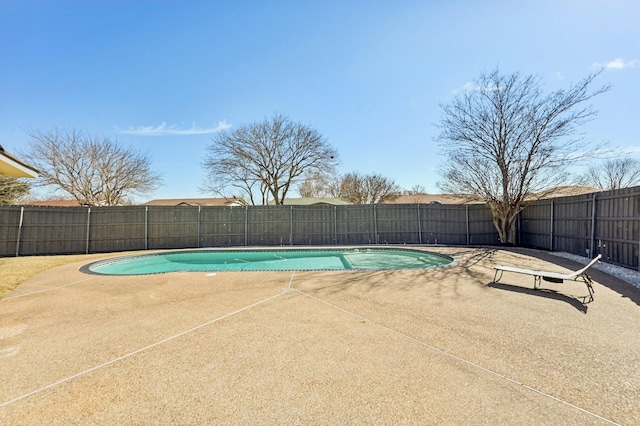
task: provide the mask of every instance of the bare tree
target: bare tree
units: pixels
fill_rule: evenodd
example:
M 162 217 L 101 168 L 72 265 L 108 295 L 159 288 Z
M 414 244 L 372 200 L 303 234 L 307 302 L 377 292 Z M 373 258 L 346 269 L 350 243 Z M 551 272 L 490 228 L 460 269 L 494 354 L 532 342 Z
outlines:
M 318 131 L 308 126 L 290 121 L 287 117 L 275 113 L 272 118 L 240 127 L 233 131 L 219 133 L 213 139 L 213 144 L 208 147 L 203 166 L 207 173 L 208 179 L 204 186 L 205 190 L 224 194 L 230 191 L 238 191 L 248 197 L 251 204 L 267 204 L 271 199 L 276 204 L 282 204 L 292 186 L 309 173 L 331 174 L 337 164 L 338 153 L 322 136 Z
M 30 184 L 22 179 L 0 175 L 0 205 L 16 204 L 25 196 L 30 192 Z
M 604 164 L 593 165 L 589 167 L 586 173 L 579 178 L 579 183 L 583 185 L 590 186 L 606 190 L 612 190 L 630 187 L 640 185 L 640 161 L 632 158 L 620 158 L 605 161 Z
M 32 131 L 28 159 L 41 172 L 38 181 L 41 185 L 51 185 L 69 194 L 82 205 L 91 206 L 110 206 L 122 204 L 127 196 L 146 193 L 154 190 L 161 184 L 161 174 L 152 171 L 150 158 L 146 155 L 120 146 L 117 142 L 104 138 L 86 136 L 77 131 L 67 132 L 56 129 L 50 132 Z
M 327 197 L 341 198 L 342 185 L 344 177 L 337 173 L 336 174 L 330 175 L 327 184 Z
M 409 190 L 411 195 L 417 195 L 426 194 L 426 189 L 423 185 L 417 184 L 416 184 Z
M 515 243 L 514 220 L 523 207 L 523 202 L 535 194 L 556 186 L 564 180 L 567 168 L 588 153 L 577 130 L 581 125 L 595 117 L 596 111 L 582 104 L 595 96 L 609 90 L 608 85 L 589 93 L 589 87 L 599 73 L 590 75 L 567 90 L 558 90 L 547 95 L 542 94 L 539 78 L 534 76 L 502 75 L 497 69 L 489 74 L 482 74 L 475 84 L 475 88 L 459 94 L 450 105 L 441 105 L 442 117 L 438 127 L 442 130 L 436 140 L 440 142 L 446 156 L 446 161 L 440 172 L 443 178 L 439 185 L 444 192 L 466 194 L 475 199 L 485 201 L 492 211 L 494 223 L 502 243 Z
M 355 172 L 344 175 L 341 179 L 338 196 L 355 204 L 373 204 L 382 203 L 393 200 L 399 196 L 401 189 L 393 180 L 382 176 L 378 174 L 365 175 Z
M 413 202 L 417 204 L 421 202 L 424 194 L 426 194 L 426 190 L 424 186 L 422 185 L 416 184 L 409 190 L 405 190 L 405 195 L 410 195 Z
M 298 186 L 298 191 L 301 197 L 326 197 L 331 196 L 331 185 L 330 187 L 331 176 L 324 173 L 316 172 L 308 172 L 305 176 L 303 181 Z

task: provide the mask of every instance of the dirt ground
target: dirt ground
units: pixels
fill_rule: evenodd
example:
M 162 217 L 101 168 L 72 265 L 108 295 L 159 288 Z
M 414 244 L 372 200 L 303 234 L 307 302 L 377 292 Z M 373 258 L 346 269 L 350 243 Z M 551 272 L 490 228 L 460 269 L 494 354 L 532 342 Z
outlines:
M 428 270 L 364 272 L 267 272 L 172 273 L 143 276 L 91 276 L 78 271 L 87 261 L 57 267 L 34 276 L 0 301 L 0 425 L 282 424 L 528 424 L 535 425 L 640 424 L 640 289 L 592 268 L 596 300 L 582 304 L 587 288 L 582 282 L 546 283 L 534 292 L 532 276 L 505 273 L 499 283 L 493 283 L 493 265 L 502 264 L 563 272 L 578 269 L 581 264 L 537 251 L 430 247 L 425 249 L 453 255 L 457 261 L 450 267 Z

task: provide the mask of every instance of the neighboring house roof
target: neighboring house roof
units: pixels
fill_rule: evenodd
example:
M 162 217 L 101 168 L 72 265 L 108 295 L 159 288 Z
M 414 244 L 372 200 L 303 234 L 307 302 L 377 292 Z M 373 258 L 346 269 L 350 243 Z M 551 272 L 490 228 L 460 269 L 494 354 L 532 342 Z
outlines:
M 28 165 L 15 157 L 4 150 L 4 149 L 0 144 L 0 175 L 21 178 L 37 178 L 39 173 L 36 169 Z
M 187 199 L 157 199 L 141 204 L 147 206 L 246 206 L 247 204 L 243 199 L 233 198 L 228 199 L 226 198 L 191 198 Z
M 283 201 L 283 205 L 296 205 L 300 206 L 317 205 L 351 205 L 351 203 L 341 198 L 329 198 L 331 197 L 323 198 L 304 197 L 302 198 L 287 198 Z M 269 202 L 269 205 L 274 205 L 274 202 Z
M 56 200 L 41 200 L 26 202 L 25 205 L 36 206 L 41 206 L 62 207 L 78 207 L 81 205 L 75 200 L 68 200 L 58 199 Z
M 480 200 L 476 201 L 470 200 L 461 195 L 439 194 L 417 194 L 413 195 L 401 195 L 395 199 L 384 203 L 387 204 L 484 204 L 484 201 Z M 581 186 L 561 186 L 533 195 L 527 199 L 539 199 L 573 196 L 603 191 L 600 189 Z
M 401 195 L 390 201 L 385 202 L 385 204 L 465 204 L 469 201 L 462 196 L 445 194 L 414 194 L 412 195 Z
M 602 189 L 591 187 L 579 186 L 576 185 L 572 186 L 561 186 L 542 192 L 538 194 L 533 198 L 539 198 L 543 199 L 552 198 L 574 196 L 593 193 L 602 192 Z

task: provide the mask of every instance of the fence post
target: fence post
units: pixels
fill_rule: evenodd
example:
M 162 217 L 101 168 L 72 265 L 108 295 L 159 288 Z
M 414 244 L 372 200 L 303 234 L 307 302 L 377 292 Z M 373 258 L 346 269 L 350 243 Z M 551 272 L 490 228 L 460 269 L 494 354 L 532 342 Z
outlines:
M 549 250 L 553 252 L 554 226 L 554 201 L 555 200 L 551 199 L 551 203 L 550 222 L 550 246 Z
M 88 207 L 87 214 L 87 218 L 86 237 L 86 241 L 85 254 L 89 254 L 90 236 L 90 226 L 91 220 L 90 222 L 91 214 L 91 207 Z
M 290 208 L 290 227 L 289 244 L 290 246 L 293 245 L 293 205 L 291 205 Z
M 249 205 L 245 206 L 245 232 L 244 245 L 247 246 L 248 244 L 248 206 Z
M 590 258 L 593 258 L 595 255 L 595 232 L 596 210 L 596 201 L 597 193 L 593 194 L 592 206 L 591 229 L 591 240 L 590 245 L 591 243 L 590 254 Z
M 198 209 L 198 218 L 197 229 L 198 239 L 197 248 L 200 248 L 201 234 L 201 207 L 199 204 Z
M 379 237 L 378 236 L 377 219 L 376 204 L 373 204 L 374 225 L 374 244 L 378 244 Z
M 467 245 L 470 245 L 470 230 L 469 211 L 469 205 L 467 204 L 465 205 L 466 225 L 466 235 Z
M 145 209 L 145 217 L 144 215 L 145 223 L 145 234 L 144 232 L 145 238 L 145 250 L 148 250 L 148 206 L 146 206 Z
M 20 256 L 19 255 L 20 245 L 21 235 L 23 224 L 24 211 L 24 207 L 21 207 L 20 214 L 19 224 L 17 236 L 16 249 L 16 257 Z
M 337 245 L 338 243 L 337 223 L 337 207 L 338 206 L 334 205 L 334 244 Z
M 417 212 L 418 226 L 419 240 L 419 244 L 423 245 L 422 244 L 422 235 L 421 224 L 420 209 L 420 205 L 421 204 L 417 203 Z

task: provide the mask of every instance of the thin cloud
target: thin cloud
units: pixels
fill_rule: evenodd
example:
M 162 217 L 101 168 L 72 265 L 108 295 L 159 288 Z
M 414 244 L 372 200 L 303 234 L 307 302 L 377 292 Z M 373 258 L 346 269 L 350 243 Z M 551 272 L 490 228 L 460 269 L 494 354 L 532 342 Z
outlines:
M 606 148 L 602 147 L 597 149 L 592 152 L 592 157 L 600 159 L 608 159 L 626 157 L 635 157 L 640 155 L 640 147 L 632 146 L 612 146 L 614 147 Z M 612 143 L 607 141 L 608 144 Z
M 224 120 L 219 122 L 216 127 L 206 128 L 200 128 L 193 124 L 191 128 L 180 128 L 176 126 L 168 126 L 166 122 L 162 122 L 159 126 L 149 126 L 129 127 L 128 129 L 120 131 L 119 133 L 141 136 L 177 136 L 194 135 L 211 134 L 220 132 L 230 128 L 232 126 Z
M 468 92 L 473 91 L 478 89 L 478 87 L 475 83 L 471 82 L 467 82 L 459 88 L 454 89 L 453 88 L 452 93 L 457 94 L 461 92 Z
M 628 154 L 640 154 L 640 147 L 634 146 L 632 147 L 628 147 L 624 148 L 623 153 Z
M 617 58 L 605 63 L 594 63 L 592 67 L 599 68 L 603 68 L 607 70 L 619 70 L 631 68 L 635 68 L 640 66 L 640 62 L 636 59 L 630 60 L 626 60 L 622 58 Z
M 475 83 L 471 82 L 466 82 L 462 87 L 462 91 L 467 92 L 477 90 L 479 90 L 479 88 Z
M 500 90 L 500 87 L 496 85 L 489 85 L 484 87 L 480 86 L 473 82 L 467 82 L 459 88 L 452 91 L 455 94 L 462 92 L 466 93 L 470 92 L 479 91 L 489 92 L 496 91 Z

